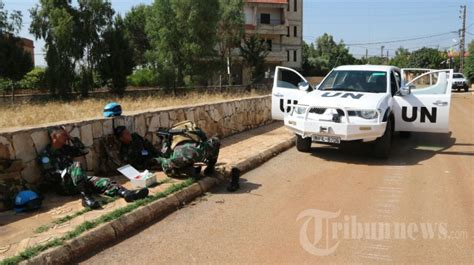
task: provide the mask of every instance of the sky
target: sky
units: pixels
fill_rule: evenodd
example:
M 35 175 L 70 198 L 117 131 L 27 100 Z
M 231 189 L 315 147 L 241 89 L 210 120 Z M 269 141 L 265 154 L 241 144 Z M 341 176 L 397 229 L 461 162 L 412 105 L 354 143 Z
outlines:
M 325 33 L 331 34 L 338 43 L 342 39 L 348 46 L 351 53 L 358 58 L 364 56 L 367 48 L 369 55 L 380 55 L 382 44 L 384 47 L 384 57 L 388 49 L 389 57 L 394 56 L 396 48 L 402 46 L 412 51 L 425 46 L 432 48 L 447 49 L 453 47 L 458 50 L 459 37 L 457 32 L 461 28 L 460 5 L 467 5 L 466 25 L 467 29 L 466 38 L 466 43 L 470 42 L 474 35 L 474 3 L 464 0 L 303 0 L 303 39 L 307 42 L 314 42 L 317 37 Z M 28 29 L 31 21 L 28 10 L 37 4 L 39 0 L 3 0 L 6 10 L 20 10 L 23 14 L 23 28 L 19 35 L 23 37 L 34 39 Z M 112 0 L 112 6 L 116 12 L 123 15 L 134 6 L 140 4 L 150 4 L 154 0 Z M 35 40 L 35 64 L 39 66 L 45 66 L 43 46 L 44 42 L 40 40 Z M 417 40 L 404 40 L 417 38 Z

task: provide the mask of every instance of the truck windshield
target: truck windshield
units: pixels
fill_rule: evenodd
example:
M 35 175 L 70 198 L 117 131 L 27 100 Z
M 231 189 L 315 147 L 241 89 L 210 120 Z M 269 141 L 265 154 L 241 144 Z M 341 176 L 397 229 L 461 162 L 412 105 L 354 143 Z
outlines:
M 461 79 L 465 77 L 461 74 L 455 74 L 454 73 L 453 78 L 456 78 Z
M 355 91 L 359 92 L 380 93 L 387 93 L 387 73 L 382 71 L 367 71 L 345 70 L 335 70 L 330 73 L 323 83 L 319 86 L 318 90 L 333 91 Z

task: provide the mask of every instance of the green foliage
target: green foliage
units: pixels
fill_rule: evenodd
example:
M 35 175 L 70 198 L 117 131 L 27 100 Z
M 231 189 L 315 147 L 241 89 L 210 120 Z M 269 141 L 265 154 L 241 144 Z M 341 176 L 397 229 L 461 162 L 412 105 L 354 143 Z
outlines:
M 157 71 L 151 68 L 141 68 L 143 69 L 138 69 L 134 71 L 131 75 L 127 77 L 128 84 L 131 86 L 140 87 L 153 87 L 158 86 L 158 76 Z
M 446 56 L 436 49 L 423 47 L 424 48 L 419 49 L 415 51 L 411 54 L 410 59 L 409 67 L 428 68 L 432 69 L 436 69 L 440 68 L 441 63 L 446 60 Z
M 30 54 L 23 49 L 21 44 L 20 39 L 13 36 L 7 35 L 2 35 L 0 38 L 0 77 L 7 78 L 17 82 L 27 73 L 33 68 L 33 62 Z
M 10 79 L 15 82 L 19 81 L 25 74 L 33 68 L 33 62 L 29 53 L 23 50 L 21 40 L 15 36 L 21 29 L 22 25 L 22 15 L 20 11 L 15 11 L 9 12 L 4 9 L 4 3 L 0 0 L 0 74 L 0 78 Z
M 12 11 L 11 13 L 6 10 L 4 10 L 4 5 L 3 1 L 0 0 L 0 35 L 4 34 L 2 33 L 18 34 L 22 27 L 22 15 L 21 11 Z
M 5 79 L 0 77 L 0 93 L 5 93 L 9 91 L 13 86 L 13 82 L 9 79 Z
M 130 12 L 126 13 L 124 20 L 125 32 L 126 38 L 129 40 L 130 46 L 133 51 L 133 56 L 134 66 L 141 65 L 145 65 L 147 61 L 146 58 L 146 51 L 150 50 L 151 46 L 146 32 L 146 20 L 149 15 L 149 11 L 150 7 L 142 4 L 131 8 Z
M 133 51 L 130 49 L 128 40 L 126 40 L 123 20 L 120 16 L 116 16 L 114 23 L 104 34 L 104 42 L 102 48 L 103 53 L 101 57 L 99 68 L 101 75 L 104 80 L 109 80 L 112 91 L 117 94 L 122 95 L 127 85 L 127 76 L 131 74 L 133 70 Z
M 355 63 L 355 58 L 350 54 L 348 49 L 341 39 L 340 43 L 336 43 L 331 35 L 325 33 L 315 41 L 315 44 L 308 45 L 305 43 L 303 47 L 303 70 L 306 75 L 325 75 L 333 68 L 342 65 Z
M 20 87 L 24 89 L 40 89 L 45 88 L 45 74 L 46 70 L 45 68 L 35 67 L 35 68 L 26 74 L 20 81 Z
M 406 49 L 402 47 L 399 47 L 395 52 L 395 57 L 393 57 L 390 61 L 390 65 L 396 66 L 400 68 L 405 68 L 409 67 L 410 63 L 410 52 Z
M 248 38 L 244 39 L 243 44 L 239 47 L 240 51 L 240 54 L 243 59 L 245 64 L 251 69 L 251 83 L 254 84 L 258 82 L 264 78 L 265 69 L 264 65 L 265 59 L 269 52 L 269 48 L 266 42 L 260 40 L 257 35 L 252 35 Z
M 160 73 L 160 82 L 164 87 L 173 88 L 184 85 L 185 76 L 190 76 L 191 80 L 194 76 L 203 74 L 207 72 L 207 68 L 202 66 L 206 61 L 210 61 L 214 59 L 216 42 L 216 32 L 219 8 L 218 0 L 203 0 L 199 1 L 191 0 L 155 0 L 151 8 L 150 15 L 147 21 L 146 31 L 150 39 L 152 47 L 152 51 L 149 57 L 153 60 L 152 65 L 158 68 Z
M 227 73 L 227 57 L 229 60 L 229 64 L 232 65 L 231 59 L 232 59 L 231 53 L 233 49 L 239 47 L 241 41 L 244 36 L 244 26 L 243 1 L 239 0 L 219 0 L 219 21 L 217 25 L 217 35 L 218 51 L 220 59 L 219 65 L 220 73 Z M 233 82 L 229 79 L 228 81 L 229 85 Z
M 376 65 L 383 65 L 387 64 L 386 58 L 385 58 L 378 56 L 371 56 L 369 57 L 368 57 L 366 61 L 367 61 L 367 64 Z
M 465 60 L 464 73 L 467 79 L 468 79 L 472 82 L 470 83 L 474 82 L 474 41 L 471 41 L 469 44 L 468 49 L 469 55 Z

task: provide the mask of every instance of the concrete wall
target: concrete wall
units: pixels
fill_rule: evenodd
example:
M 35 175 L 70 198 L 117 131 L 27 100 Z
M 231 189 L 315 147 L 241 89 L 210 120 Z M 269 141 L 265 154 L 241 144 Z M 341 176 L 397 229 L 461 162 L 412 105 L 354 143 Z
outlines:
M 113 121 L 116 126 L 123 125 L 127 126 L 129 130 L 134 131 L 154 142 L 157 140 L 154 133 L 158 127 L 168 127 L 175 123 L 186 119 L 194 121 L 211 136 L 216 135 L 223 137 L 227 136 L 266 124 L 271 122 L 271 96 L 265 96 L 253 97 L 207 104 L 192 105 L 175 108 L 163 108 L 145 112 L 138 112 L 115 118 L 101 118 L 57 124 L 52 124 L 36 127 L 16 129 L 0 129 L 0 159 L 19 159 L 23 161 L 24 168 L 18 172 L 0 172 L 0 180 L 4 179 L 21 177 L 30 183 L 36 183 L 40 178 L 40 172 L 36 160 L 37 155 L 42 151 L 49 142 L 47 130 L 50 126 L 64 125 L 73 137 L 79 137 L 89 149 L 89 154 L 85 156 L 82 162 L 88 171 L 99 172 L 101 160 L 99 156 L 100 148 L 100 141 L 105 136 L 113 133 Z

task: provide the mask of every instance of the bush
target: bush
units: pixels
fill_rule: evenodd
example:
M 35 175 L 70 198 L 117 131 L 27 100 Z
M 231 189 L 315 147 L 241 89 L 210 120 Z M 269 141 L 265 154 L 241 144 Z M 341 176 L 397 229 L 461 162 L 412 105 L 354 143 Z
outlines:
M 134 73 L 127 77 L 127 79 L 128 85 L 138 87 L 153 87 L 158 86 L 158 75 L 156 71 L 152 69 L 148 68 L 144 68 L 142 69 L 138 69 L 134 71 Z
M 12 81 L 8 79 L 5 79 L 0 77 L 0 93 L 5 93 L 9 92 L 13 85 Z
M 44 89 L 46 88 L 45 79 L 45 73 L 46 69 L 44 68 L 35 67 L 35 68 L 26 74 L 19 82 L 19 84 L 20 88 L 27 89 Z

